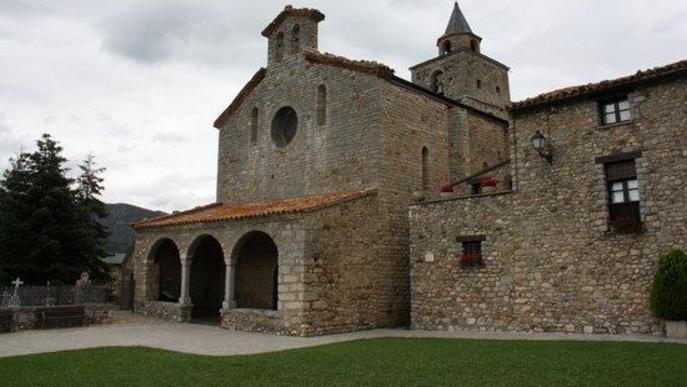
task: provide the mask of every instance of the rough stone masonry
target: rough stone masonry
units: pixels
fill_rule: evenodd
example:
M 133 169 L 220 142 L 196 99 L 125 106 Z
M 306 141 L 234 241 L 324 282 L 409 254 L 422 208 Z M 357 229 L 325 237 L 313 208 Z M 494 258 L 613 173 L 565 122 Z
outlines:
M 438 56 L 411 68 L 413 83 L 396 76 L 391 68 L 376 62 L 352 60 L 318 51 L 318 25 L 326 17 L 317 10 L 286 7 L 262 33 L 267 40 L 267 67 L 259 69 L 214 123 L 219 135 L 217 203 L 133 224 L 138 236 L 133 255 L 136 311 L 179 321 L 214 320 L 225 328 L 295 335 L 314 335 L 382 327 L 411 325 L 423 329 L 475 329 L 589 331 L 653 331 L 655 323 L 646 310 L 647 285 L 659 253 L 672 244 L 684 244 L 685 199 L 672 200 L 668 211 L 668 194 L 684 183 L 686 143 L 674 140 L 685 136 L 684 62 L 618 82 L 554 93 L 511 105 L 508 67 L 482 53 L 481 38 L 473 32 L 456 3 L 445 33 L 437 40 Z M 617 162 L 635 161 L 635 180 L 623 180 L 621 186 L 633 200 L 638 192 L 641 212 L 641 232 L 629 234 L 609 232 L 605 167 L 615 157 Z M 530 138 L 537 130 L 548 138 L 554 164 L 548 164 L 531 149 Z M 632 120 L 615 125 L 598 125 L 599 114 L 624 120 L 629 113 L 624 98 L 629 99 Z M 456 188 L 453 197 L 440 201 L 440 188 L 450 182 Z M 498 179 L 495 195 L 480 183 L 487 176 Z M 461 256 L 475 257 L 477 265 L 464 265 Z M 613 97 L 609 114 L 600 100 Z

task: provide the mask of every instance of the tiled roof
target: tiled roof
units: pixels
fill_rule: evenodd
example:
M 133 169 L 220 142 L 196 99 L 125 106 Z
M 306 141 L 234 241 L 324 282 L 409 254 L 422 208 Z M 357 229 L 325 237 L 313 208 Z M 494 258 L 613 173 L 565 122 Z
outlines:
M 247 84 L 243 88 L 230 104 L 221 114 L 214 122 L 214 127 L 218 129 L 226 123 L 231 115 L 240 107 L 243 102 L 253 90 L 264 78 L 266 74 L 266 70 L 264 68 L 260 68 Z
M 638 71 L 636 74 L 616 79 L 565 88 L 542 94 L 541 95 L 518 102 L 512 104 L 511 110 L 517 110 L 529 107 L 546 104 L 552 102 L 585 95 L 599 92 L 615 88 L 629 86 L 639 82 L 658 78 L 673 74 L 687 70 L 687 60 L 683 60 L 672 64 L 643 71 Z
M 317 22 L 323 21 L 326 16 L 319 11 L 315 9 L 299 8 L 294 8 L 290 5 L 287 5 L 283 11 L 262 31 L 262 36 L 268 37 L 282 24 L 287 17 L 292 16 L 299 16 L 309 18 Z
M 155 228 L 200 223 L 210 223 L 268 216 L 273 215 L 309 212 L 336 205 L 371 195 L 377 194 L 375 189 L 348 193 L 338 193 L 316 196 L 286 199 L 272 202 L 239 204 L 235 205 L 222 203 L 217 203 L 195 208 L 191 210 L 161 217 L 131 223 L 132 228 L 138 229 Z
M 352 60 L 344 57 L 326 53 L 322 53 L 312 50 L 305 51 L 305 59 L 312 63 L 328 65 L 352 70 L 384 78 L 388 78 L 394 75 L 394 70 L 387 66 L 378 62 L 361 60 Z

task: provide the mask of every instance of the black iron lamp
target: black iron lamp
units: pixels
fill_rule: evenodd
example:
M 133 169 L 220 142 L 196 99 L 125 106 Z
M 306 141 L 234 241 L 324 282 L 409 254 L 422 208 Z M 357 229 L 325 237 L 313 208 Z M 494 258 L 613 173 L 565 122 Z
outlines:
M 548 164 L 552 164 L 553 158 L 547 139 L 543 136 L 538 129 L 535 134 L 532 138 L 531 141 L 534 148 L 540 156 L 546 160 Z

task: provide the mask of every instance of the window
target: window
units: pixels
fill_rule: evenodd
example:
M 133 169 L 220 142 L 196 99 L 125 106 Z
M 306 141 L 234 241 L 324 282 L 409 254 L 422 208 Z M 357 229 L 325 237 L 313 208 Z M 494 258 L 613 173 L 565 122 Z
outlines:
M 497 94 L 501 94 L 501 88 L 498 86 L 496 86 L 496 92 Z
M 470 191 L 472 195 L 478 195 L 482 193 L 482 189 L 481 184 L 480 182 L 470 183 Z
M 475 40 L 471 40 L 470 46 L 472 51 L 475 52 L 477 51 L 477 42 Z
M 281 62 L 283 58 L 284 38 L 284 34 L 281 32 L 279 32 L 276 37 L 275 42 L 275 58 L 276 62 Z
M 612 223 L 616 225 L 625 226 L 639 225 L 641 223 L 639 183 L 636 173 L 636 166 L 634 160 L 626 160 L 624 161 L 613 162 L 605 165 L 607 183 L 609 195 L 609 218 Z
M 482 251 L 482 243 L 486 238 L 483 236 L 463 236 L 458 238 L 458 241 L 461 245 L 461 250 L 459 257 L 461 264 L 467 266 L 480 266 L 483 264 Z
M 443 45 L 443 54 L 447 54 L 451 52 L 452 48 L 451 43 L 450 41 L 446 41 Z
M 482 81 L 478 79 L 476 82 L 476 85 L 477 89 L 481 89 L 482 87 Z
M 604 101 L 600 103 L 601 116 L 603 125 L 610 125 L 630 121 L 631 119 L 630 103 L 627 97 L 623 97 L 618 99 Z
M 431 88 L 435 93 L 442 94 L 443 96 L 444 90 L 444 85 L 443 81 L 444 75 L 442 71 L 437 71 L 432 75 L 431 80 Z
M 251 127 L 250 138 L 251 144 L 255 145 L 257 143 L 258 127 L 258 110 L 259 109 L 255 108 L 252 110 L 251 119 Z
M 280 109 L 274 116 L 271 127 L 271 132 L 274 143 L 279 147 L 283 147 L 289 144 L 295 136 L 297 131 L 298 121 L 297 115 L 293 108 L 287 106 Z
M 326 124 L 327 102 L 327 90 L 325 85 L 321 85 L 318 87 L 317 102 L 317 121 L 318 125 L 322 126 Z
M 299 52 L 301 47 L 300 26 L 296 24 L 293 28 L 292 33 L 292 45 L 291 43 L 292 52 L 295 53 Z
M 430 178 L 429 165 L 429 151 L 427 147 L 423 147 L 422 152 L 422 185 L 423 191 L 428 192 L 431 188 Z

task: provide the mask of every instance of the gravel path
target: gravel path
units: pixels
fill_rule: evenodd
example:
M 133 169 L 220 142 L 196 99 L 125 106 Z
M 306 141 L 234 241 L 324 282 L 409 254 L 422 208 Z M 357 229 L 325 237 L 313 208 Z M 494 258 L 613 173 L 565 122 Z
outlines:
M 229 355 L 252 354 L 308 347 L 351 340 L 385 337 L 458 338 L 479 339 L 525 340 L 623 341 L 650 342 L 671 342 L 687 344 L 687 340 L 669 340 L 664 338 L 648 336 L 556 334 L 498 333 L 460 333 L 413 331 L 398 329 L 384 329 L 308 338 L 292 337 L 231 331 L 225 330 L 214 326 L 173 323 L 123 312 L 115 312 L 115 320 L 112 324 L 68 329 L 26 331 L 0 335 L 0 357 L 88 348 L 112 346 L 142 346 L 203 355 Z

